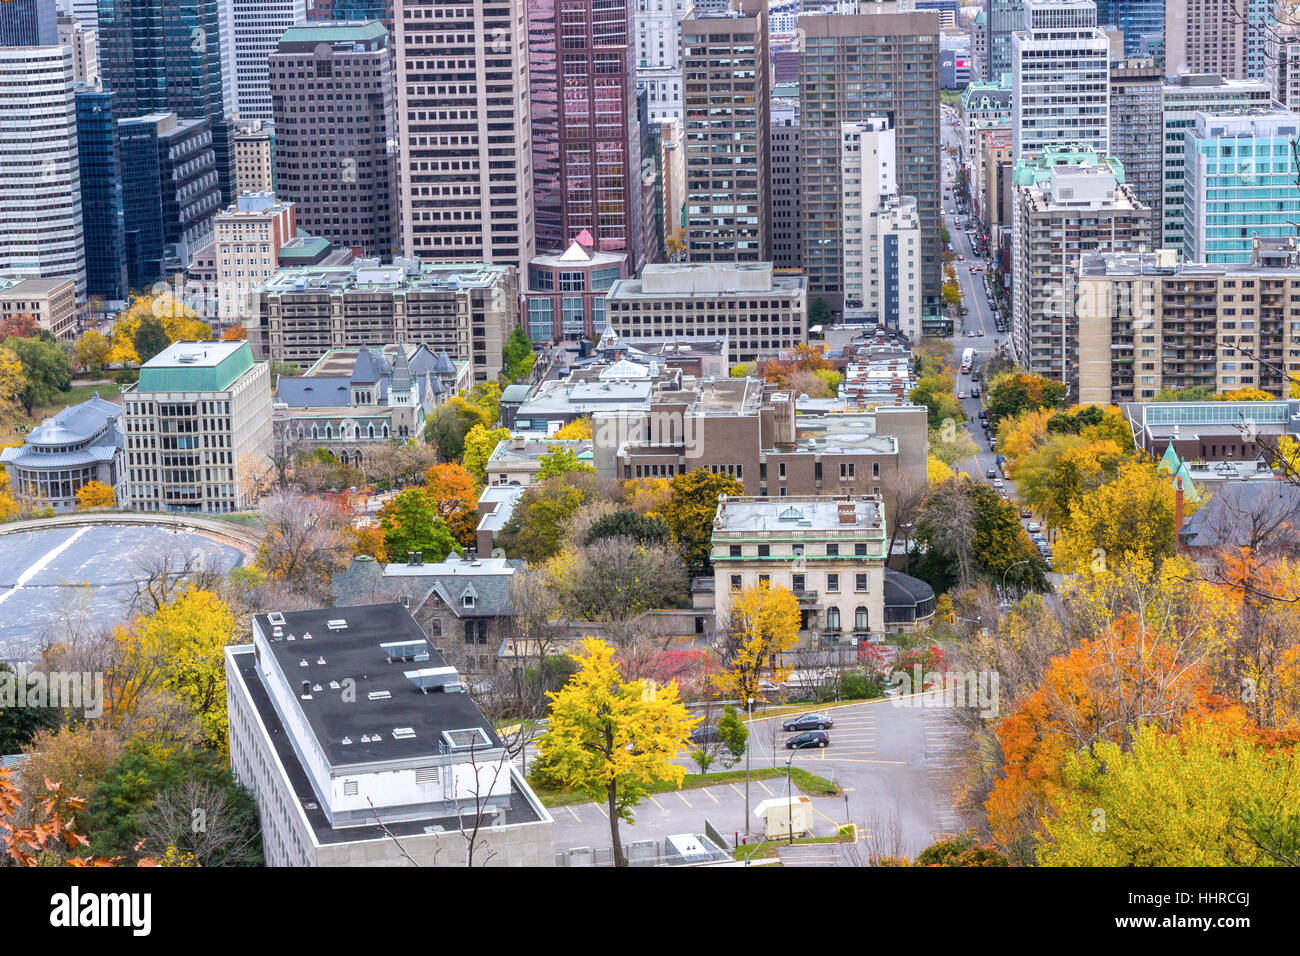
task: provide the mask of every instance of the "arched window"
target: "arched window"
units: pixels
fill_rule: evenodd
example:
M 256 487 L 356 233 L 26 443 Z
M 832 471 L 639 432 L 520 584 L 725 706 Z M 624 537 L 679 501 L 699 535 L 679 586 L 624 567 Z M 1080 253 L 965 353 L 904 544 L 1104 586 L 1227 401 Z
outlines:
M 375 436 L 374 431 L 374 427 L 373 423 L 368 426 L 368 438 L 373 439 Z
M 836 631 L 840 630 L 840 613 L 838 607 L 829 607 L 826 615 L 827 623 L 827 630 L 832 631 Z
M 869 630 L 869 612 L 866 606 L 860 605 L 856 607 L 855 616 L 855 629 L 861 631 L 865 631 Z

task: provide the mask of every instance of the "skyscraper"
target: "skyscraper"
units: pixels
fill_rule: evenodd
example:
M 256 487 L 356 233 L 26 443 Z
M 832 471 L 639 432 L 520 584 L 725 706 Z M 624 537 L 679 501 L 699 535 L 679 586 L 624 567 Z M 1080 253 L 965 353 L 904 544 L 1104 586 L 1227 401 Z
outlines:
M 56 0 L 3 0 L 0 4 L 0 46 L 50 46 L 59 44 L 57 25 L 58 11 Z
M 241 123 L 251 120 L 271 121 L 272 117 L 272 104 L 269 86 L 268 59 L 276 51 L 281 35 L 289 28 L 306 20 L 307 0 L 229 0 L 234 29 L 235 111 Z
M 642 235 L 644 207 L 641 179 L 641 141 L 636 109 L 630 11 L 625 0 L 530 0 L 528 5 L 529 85 L 532 130 L 536 249 L 545 252 L 562 251 L 584 229 L 591 235 L 596 251 L 628 253 L 630 268 L 637 271 L 645 260 Z
M 1110 40 L 1097 26 L 1096 7 L 1092 0 L 1026 0 L 1023 28 L 1012 35 L 1012 136 L 1016 160 L 1027 158 L 1051 147 L 1082 146 L 1103 153 L 1109 148 L 1109 82 Z
M 70 49 L 57 46 L 0 47 L 0 168 L 4 171 L 0 178 L 0 277 L 74 278 L 78 298 L 86 295 L 86 275 L 76 117 Z
M 671 118 L 681 120 L 682 113 L 681 80 L 681 43 L 680 22 L 691 5 L 688 0 L 635 0 L 636 6 L 634 14 L 636 79 L 638 86 L 648 90 L 651 119 Z
M 315 21 L 350 22 L 376 20 L 382 21 L 392 37 L 394 30 L 394 0 L 308 0 L 307 20 Z
M 1103 25 L 1115 25 L 1124 31 L 1124 52 L 1126 57 L 1142 56 L 1143 38 L 1155 38 L 1163 36 L 1165 19 L 1165 0 L 1097 0 L 1097 23 Z
M 164 238 L 162 202 L 162 185 L 155 125 L 119 119 L 117 129 L 123 198 L 126 261 L 129 287 L 138 290 L 145 290 L 162 276 L 164 263 Z
M 915 197 L 920 218 L 922 289 L 924 311 L 937 319 L 941 278 L 940 247 L 940 214 L 939 15 L 933 12 L 803 16 L 798 20 L 806 42 L 801 62 L 800 97 L 801 147 L 804 158 L 803 205 L 805 222 L 804 257 L 810 300 L 821 295 L 833 308 L 843 294 L 841 194 L 841 124 L 873 116 L 887 117 L 896 133 L 899 155 L 898 192 Z
M 233 197 L 232 166 L 230 147 L 234 93 L 232 78 L 233 30 L 229 21 L 229 0 L 99 0 L 99 55 L 102 86 L 119 94 L 114 104 L 119 114 L 128 117 L 174 112 L 182 119 L 208 119 L 222 195 Z
M 1213 73 L 1225 78 L 1242 79 L 1250 77 L 1249 52 L 1257 44 L 1252 34 L 1263 31 L 1250 29 L 1249 23 L 1259 19 L 1260 0 L 1166 0 L 1165 23 L 1165 70 L 1167 76 L 1176 76 L 1182 73 L 1205 74 Z M 1259 77 L 1263 75 L 1262 55 L 1259 64 Z
M 1127 181 L 1141 203 L 1153 210 L 1153 225 L 1161 221 L 1160 206 L 1163 193 L 1163 119 L 1161 105 L 1163 74 L 1161 67 L 1152 58 L 1134 58 L 1112 62 L 1110 73 L 1110 129 L 1109 152 L 1119 160 L 1125 171 Z M 1153 230 L 1153 236 L 1158 234 L 1158 227 Z
M 295 204 L 298 223 L 303 230 L 345 246 L 361 248 L 365 255 L 389 258 L 394 254 L 397 200 L 394 194 L 395 110 L 390 38 L 382 23 L 373 20 L 365 23 L 308 22 L 285 31 L 269 61 L 269 79 L 275 127 L 274 154 L 276 195 Z
M 684 126 L 687 188 L 687 256 L 691 262 L 771 261 L 771 227 L 769 149 L 770 98 L 766 8 L 764 0 L 737 0 L 733 9 L 717 12 L 695 9 L 681 22 Z
M 395 9 L 397 61 L 400 192 L 403 253 L 437 261 L 490 262 L 525 269 L 534 252 L 533 180 L 526 17 L 524 0 L 399 0 Z
M 1023 0 L 984 0 L 984 13 L 986 18 L 987 48 L 988 63 L 986 67 L 982 64 L 982 78 L 992 80 L 1011 70 L 1011 34 L 1023 28 Z
M 80 88 L 75 93 L 84 241 L 87 279 L 87 295 L 113 302 L 126 300 L 129 288 L 127 265 L 122 173 L 118 144 L 113 92 L 91 88 Z

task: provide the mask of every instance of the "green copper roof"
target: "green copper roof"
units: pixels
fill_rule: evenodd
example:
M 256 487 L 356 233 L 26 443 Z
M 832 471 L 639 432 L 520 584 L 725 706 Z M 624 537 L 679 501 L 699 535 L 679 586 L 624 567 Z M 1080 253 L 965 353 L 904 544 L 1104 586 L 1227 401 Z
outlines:
M 1192 503 L 1199 502 L 1200 498 L 1185 462 L 1180 462 L 1179 468 L 1171 481 L 1171 487 L 1177 490 L 1179 478 L 1181 478 L 1183 492 L 1185 500 Z
M 1162 470 L 1167 470 L 1171 475 L 1175 474 L 1182 463 L 1179 457 L 1175 451 L 1171 439 L 1162 457 L 1158 467 Z
M 983 25 L 987 23 L 987 18 L 985 12 L 981 9 L 977 14 L 974 22 L 978 25 Z
M 1094 150 L 1080 147 L 1073 148 L 1046 148 L 1040 155 L 1016 162 L 1013 172 L 1013 180 L 1016 185 L 1031 186 L 1049 179 L 1052 167 L 1062 165 L 1088 165 L 1105 164 L 1111 167 L 1118 185 L 1126 182 L 1125 172 L 1119 160 L 1110 156 L 1103 157 Z
M 221 392 L 227 390 L 254 365 L 251 346 L 246 341 L 238 343 L 224 342 L 199 342 L 175 343 L 141 367 L 136 391 L 140 393 L 167 392 Z
M 318 43 L 361 42 L 388 37 L 388 32 L 381 21 L 375 20 L 366 22 L 317 23 L 303 24 L 287 28 L 280 38 L 280 43 Z

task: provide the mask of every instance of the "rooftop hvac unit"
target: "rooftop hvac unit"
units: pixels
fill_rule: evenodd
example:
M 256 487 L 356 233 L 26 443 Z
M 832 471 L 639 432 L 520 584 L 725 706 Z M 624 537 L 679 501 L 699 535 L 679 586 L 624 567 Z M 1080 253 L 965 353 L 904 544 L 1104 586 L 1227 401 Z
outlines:
M 445 692 L 454 692 L 460 690 L 460 679 L 456 668 L 448 666 L 417 669 L 404 672 L 404 676 L 425 694 L 432 690 L 441 689 Z

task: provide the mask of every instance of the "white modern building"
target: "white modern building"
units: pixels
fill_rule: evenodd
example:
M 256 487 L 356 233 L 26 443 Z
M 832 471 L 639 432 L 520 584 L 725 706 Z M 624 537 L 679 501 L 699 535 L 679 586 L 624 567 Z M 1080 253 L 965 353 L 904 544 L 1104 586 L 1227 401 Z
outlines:
M 264 467 L 272 450 L 272 401 L 268 365 L 254 362 L 248 342 L 234 342 L 176 342 L 141 366 L 138 383 L 123 389 L 123 422 L 126 445 L 127 495 L 129 506 L 135 510 L 201 513 L 228 513 L 250 507 L 254 502 L 244 480 L 248 469 Z
M 0 47 L 0 278 L 74 278 L 78 299 L 86 295 L 86 277 L 81 190 L 73 77 L 73 53 L 68 47 Z
M 1161 221 L 1156 222 L 1152 240 L 1157 239 L 1159 248 L 1181 249 L 1183 230 L 1183 175 L 1186 131 L 1195 125 L 1197 114 L 1201 112 L 1220 112 L 1246 108 L 1268 107 L 1274 103 L 1273 94 L 1267 82 L 1256 80 L 1239 80 L 1225 79 L 1213 74 L 1182 74 L 1167 81 L 1162 87 L 1163 143 Z
M 69 47 L 73 55 L 73 82 L 93 84 L 97 82 L 99 73 L 97 45 L 97 33 L 94 27 L 87 28 L 82 22 L 70 16 L 60 15 L 57 23 L 59 45 Z
M 1030 0 L 1024 4 L 1024 28 L 1011 36 L 1013 153 L 1016 161 L 1039 153 L 1046 148 L 1078 145 L 1105 152 L 1109 147 L 1109 83 L 1110 39 L 1097 25 L 1097 9 L 1093 0 Z
M 308 0 L 229 0 L 233 30 L 235 79 L 235 116 L 239 121 L 258 120 L 270 123 L 273 119 L 272 102 L 269 82 L 268 59 L 277 49 L 278 41 L 287 28 L 306 20 Z
M 253 643 L 225 648 L 231 768 L 258 804 L 265 858 L 268 866 L 554 866 L 553 820 L 515 767 L 495 729 L 472 699 L 461 673 L 447 662 L 401 602 L 258 614 L 252 619 Z
M 634 54 L 637 86 L 648 90 L 649 111 L 651 120 L 665 119 L 682 120 L 681 21 L 692 5 L 688 0 L 636 0 L 634 19 L 636 43 Z
M 872 320 L 917 340 L 921 334 L 920 223 L 914 196 L 898 196 L 896 142 L 895 133 L 885 118 L 871 117 L 860 123 L 841 123 L 841 185 L 843 233 L 844 321 Z
M 280 247 L 296 237 L 295 205 L 291 202 L 279 201 L 271 192 L 241 193 L 234 204 L 217 215 L 215 221 L 218 315 L 223 324 L 245 321 L 255 316 L 258 310 L 257 289 L 277 272 Z

